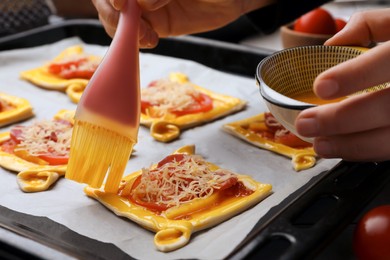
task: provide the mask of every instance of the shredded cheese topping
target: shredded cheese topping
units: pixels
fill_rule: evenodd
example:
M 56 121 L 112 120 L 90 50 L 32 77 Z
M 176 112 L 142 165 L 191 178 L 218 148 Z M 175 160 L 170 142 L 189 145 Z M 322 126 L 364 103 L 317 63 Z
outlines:
M 274 116 L 267 116 L 266 115 L 265 120 L 266 125 L 271 126 L 276 128 L 283 127 L 277 120 Z
M 154 82 L 151 87 L 143 88 L 141 91 L 142 100 L 148 102 L 156 108 L 158 109 L 158 114 L 163 115 L 173 109 L 177 111 L 182 111 L 195 102 L 194 98 L 199 96 L 200 92 L 195 89 L 193 85 L 188 83 L 186 84 L 176 82 L 166 79 L 161 79 Z
M 65 156 L 69 155 L 72 131 L 72 126 L 69 122 L 69 124 L 57 121 L 42 120 L 44 121 L 34 122 L 31 126 L 23 127 L 17 127 L 22 131 L 19 137 L 17 138 L 20 142 L 15 149 L 15 151 L 20 150 L 25 150 L 30 154 L 34 156 L 46 155 L 48 154 L 55 156 Z
M 268 116 L 270 117 L 265 117 L 265 122 L 267 126 L 271 126 L 272 127 L 277 128 L 277 129 L 274 134 L 276 138 L 277 137 L 281 137 L 289 134 L 291 132 L 285 128 L 282 124 L 280 124 L 274 116 Z
M 76 62 L 81 61 L 76 65 L 77 64 L 73 64 L 68 68 L 64 68 L 64 72 L 67 72 L 79 70 L 94 70 L 97 68 L 101 61 L 101 59 L 92 59 L 86 55 L 84 54 L 73 54 L 68 56 L 67 56 L 62 59 L 59 61 L 52 62 L 51 64 L 55 64 L 60 65 L 66 63 L 72 62 Z
M 185 155 L 183 160 L 177 161 L 173 160 L 157 168 L 142 169 L 142 174 L 141 181 L 137 187 L 133 190 L 131 195 L 136 198 L 141 198 L 143 201 L 166 205 L 170 207 L 179 205 L 197 198 L 206 198 L 212 195 L 214 191 L 219 189 L 231 179 L 237 182 L 237 176 L 233 173 L 224 169 L 219 169 L 215 171 L 211 170 L 207 162 L 199 156 L 195 155 Z

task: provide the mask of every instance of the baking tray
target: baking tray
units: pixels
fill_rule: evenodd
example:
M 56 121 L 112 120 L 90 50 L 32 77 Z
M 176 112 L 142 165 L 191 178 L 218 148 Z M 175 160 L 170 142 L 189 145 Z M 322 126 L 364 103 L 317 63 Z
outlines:
M 319 174 L 292 194 L 262 217 L 245 239 L 237 246 L 227 258 L 232 259 L 291 259 L 302 259 L 315 257 L 328 244 L 353 220 L 370 201 L 390 180 L 390 162 L 373 163 L 355 163 L 342 161 L 325 174 Z M 0 227 L 43 244 L 77 259 L 133 259 L 112 244 L 100 242 L 81 235 L 45 217 L 39 217 L 25 214 L 0 206 Z M 152 53 L 195 61 L 211 68 L 230 73 L 248 77 L 254 77 L 256 66 L 263 58 L 271 54 L 270 50 L 249 47 L 189 36 L 162 39 L 157 48 L 142 51 Z M 0 51 L 38 46 L 44 44 L 53 43 L 66 38 L 77 36 L 86 43 L 104 45 L 109 45 L 111 41 L 98 20 L 68 20 L 60 23 L 49 25 L 6 37 L 0 38 Z M 3 251 L 0 250 L 0 256 L 13 255 L 15 259 L 39 259 L 39 256 L 31 255 L 27 252 L 23 252 L 15 245 L 10 245 L 3 241 L 0 245 Z

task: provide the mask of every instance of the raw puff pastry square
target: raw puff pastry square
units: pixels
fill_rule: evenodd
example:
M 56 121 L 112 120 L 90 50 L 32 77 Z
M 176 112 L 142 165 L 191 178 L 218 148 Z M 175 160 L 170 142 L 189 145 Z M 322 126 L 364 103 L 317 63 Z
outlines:
M 316 162 L 316 154 L 314 151 L 313 147 L 301 148 L 302 149 L 294 148 L 290 147 L 283 144 L 274 142 L 271 140 L 262 137 L 248 130 L 246 126 L 254 122 L 264 122 L 265 118 L 263 112 L 261 114 L 241 120 L 240 120 L 223 125 L 223 130 L 243 140 L 256 146 L 291 158 L 293 167 L 297 171 L 302 170 L 310 168 L 314 166 Z
M 26 71 L 21 72 L 20 77 L 40 87 L 53 90 L 66 91 L 68 95 L 73 102 L 77 103 L 85 87 L 88 83 L 87 79 L 78 78 L 70 79 L 65 79 L 53 74 L 49 73 L 48 70 L 49 63 L 37 68 Z M 63 51 L 56 57 L 50 62 L 60 61 L 69 57 L 73 55 L 83 54 L 84 52 L 83 47 L 79 45 L 69 47 Z M 88 55 L 88 58 L 94 60 L 99 60 L 102 58 L 97 56 L 92 55 Z
M 252 206 L 258 203 L 270 194 L 272 189 L 271 185 L 258 182 L 253 179 L 249 176 L 236 174 L 239 180 L 254 192 L 246 196 L 232 197 L 222 202 L 211 207 L 206 206 L 214 204 L 215 197 L 211 196 L 204 199 L 197 199 L 166 210 L 160 215 L 146 208 L 133 203 L 127 199 L 114 193 L 106 193 L 101 189 L 95 189 L 90 187 L 86 187 L 85 191 L 87 195 L 97 200 L 117 215 L 127 218 L 149 230 L 156 232 L 154 239 L 154 243 L 158 250 L 165 252 L 175 250 L 182 247 L 188 243 L 192 233 L 214 226 L 242 212 Z M 195 154 L 195 146 L 184 146 L 173 153 Z M 124 180 L 132 182 L 141 174 L 141 170 L 124 177 Z M 177 215 L 184 215 L 189 213 L 189 217 L 181 219 L 177 219 Z M 216 165 L 209 163 L 214 170 L 220 169 Z M 201 206 L 209 208 L 207 210 L 199 211 Z
M 226 95 L 218 94 L 212 91 L 191 83 L 186 75 L 181 73 L 171 73 L 169 76 L 169 80 L 183 84 L 187 84 L 189 83 L 193 85 L 195 89 L 211 97 L 213 101 L 213 107 L 210 111 L 179 116 L 169 113 L 162 117 L 152 117 L 141 112 L 141 124 L 150 128 L 150 133 L 152 137 L 158 141 L 165 142 L 171 141 L 179 137 L 181 130 L 197 126 L 234 113 L 245 108 L 246 102 L 238 98 Z
M 13 154 L 5 152 L 0 148 L 0 165 L 1 167 L 14 172 L 18 172 L 17 177 L 17 181 L 22 191 L 29 192 L 35 192 L 47 190 L 50 186 L 58 180 L 58 178 L 64 175 L 66 171 L 66 165 L 40 165 L 30 162 L 19 157 Z M 74 111 L 66 110 L 60 110 L 54 117 L 54 119 L 59 119 L 66 120 L 73 123 Z M 10 139 L 10 132 L 4 132 L 0 134 L 0 145 L 4 142 Z
M 1 127 L 17 122 L 24 120 L 33 116 L 33 109 L 29 101 L 23 98 L 18 97 L 9 95 L 4 93 L 0 93 L 0 99 L 5 103 L 10 106 L 12 108 L 4 111 L 0 111 L 0 127 Z

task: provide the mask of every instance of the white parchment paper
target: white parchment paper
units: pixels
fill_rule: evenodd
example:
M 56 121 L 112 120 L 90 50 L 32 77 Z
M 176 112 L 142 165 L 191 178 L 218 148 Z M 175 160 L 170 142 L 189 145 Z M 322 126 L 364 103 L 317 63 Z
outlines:
M 235 96 L 247 101 L 248 105 L 245 110 L 205 125 L 184 131 L 179 139 L 168 144 L 156 142 L 149 134 L 149 129 L 142 127 L 139 132 L 139 139 L 132 157 L 127 166 L 125 174 L 147 167 L 161 159 L 183 145 L 195 144 L 197 153 L 219 166 L 232 170 L 238 173 L 251 175 L 256 180 L 273 185 L 273 194 L 254 207 L 233 218 L 210 229 L 193 234 L 189 244 L 182 248 L 170 253 L 163 253 L 156 250 L 153 241 L 154 233 L 147 230 L 128 220 L 118 217 L 96 201 L 87 197 L 83 192 L 83 185 L 61 178 L 50 191 L 35 193 L 22 193 L 16 182 L 16 174 L 0 168 L 0 204 L 16 211 L 38 216 L 45 216 L 81 234 L 100 241 L 113 243 L 132 257 L 139 259 L 223 259 L 242 241 L 252 228 L 270 208 L 278 204 L 290 194 L 306 183 L 313 177 L 333 167 L 340 160 L 319 160 L 314 168 L 299 172 L 293 170 L 290 159 L 255 147 L 222 131 L 221 126 L 226 123 L 258 114 L 267 110 L 262 100 L 254 79 L 220 72 L 191 61 L 150 54 L 141 54 L 140 59 L 141 83 L 142 87 L 154 80 L 167 77 L 170 72 L 182 72 L 188 75 L 192 82 L 219 93 Z M 78 38 L 68 38 L 53 44 L 37 47 L 0 52 L 0 92 L 27 98 L 33 105 L 35 117 L 20 124 L 31 124 L 32 120 L 49 119 L 60 109 L 76 109 L 76 105 L 72 103 L 65 93 L 42 89 L 19 79 L 19 72 L 37 67 L 50 60 L 65 48 L 77 44 L 82 44 L 87 53 L 103 56 L 107 50 L 107 46 L 90 45 L 82 43 Z M 10 127 L 1 128 L 1 131 L 8 131 Z

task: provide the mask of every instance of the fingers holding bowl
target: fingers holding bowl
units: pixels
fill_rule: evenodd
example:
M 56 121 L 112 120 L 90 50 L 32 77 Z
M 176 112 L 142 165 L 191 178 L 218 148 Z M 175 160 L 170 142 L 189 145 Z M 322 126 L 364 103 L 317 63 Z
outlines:
M 390 89 L 384 89 L 379 91 L 365 94 L 349 98 L 339 103 L 324 105 L 302 111 L 298 116 L 296 122 L 296 128 L 298 133 L 303 136 L 314 137 L 314 150 L 319 156 L 327 158 L 334 158 L 339 157 L 347 160 L 362 161 L 382 161 L 390 158 L 390 147 L 387 148 L 386 142 L 390 136 L 390 117 L 387 112 L 390 108 Z

